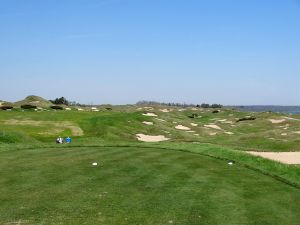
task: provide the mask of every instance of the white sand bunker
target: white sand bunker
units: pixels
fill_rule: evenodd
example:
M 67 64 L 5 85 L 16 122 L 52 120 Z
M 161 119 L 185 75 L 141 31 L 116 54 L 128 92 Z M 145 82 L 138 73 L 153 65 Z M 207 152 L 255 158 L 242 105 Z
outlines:
M 283 122 L 287 120 L 284 119 L 269 119 L 270 122 L 274 124 L 282 123 Z
M 162 122 L 166 122 L 166 120 L 158 118 L 154 118 L 157 120 Z
M 195 123 L 190 123 L 192 127 L 193 125 L 194 127 L 199 125 Z
M 213 124 L 208 124 L 210 125 L 204 125 L 204 127 L 209 128 L 220 130 L 222 130 L 222 128 L 217 125 Z
M 158 116 L 154 113 L 145 113 L 141 115 L 153 117 L 157 117 Z
M 166 113 L 170 112 L 172 110 L 166 109 L 159 109 L 159 111 Z
M 144 121 L 141 123 L 148 125 L 153 125 L 153 122 Z
M 182 125 L 178 125 L 174 127 L 179 130 L 186 130 L 184 131 L 192 130 L 190 128 Z
M 249 151 L 247 152 L 253 155 L 260 156 L 262 156 L 261 157 L 273 160 L 278 161 L 282 163 L 289 164 L 300 164 L 300 152 L 257 152 Z
M 169 138 L 167 138 L 163 135 L 152 136 L 150 135 L 140 134 L 136 134 L 136 136 L 139 141 L 148 142 L 159 142 L 169 140 Z

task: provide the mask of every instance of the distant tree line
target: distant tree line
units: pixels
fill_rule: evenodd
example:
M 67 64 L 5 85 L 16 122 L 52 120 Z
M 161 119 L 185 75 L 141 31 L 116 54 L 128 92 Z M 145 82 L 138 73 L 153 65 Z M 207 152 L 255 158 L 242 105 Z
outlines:
M 168 103 L 162 102 L 150 101 L 142 100 L 137 102 L 136 105 L 152 105 L 169 106 L 173 106 L 186 108 L 187 107 L 210 108 L 220 108 L 224 107 L 220 104 L 210 104 L 212 105 L 205 103 L 200 104 L 196 104 L 178 103 L 174 103 L 172 102 Z

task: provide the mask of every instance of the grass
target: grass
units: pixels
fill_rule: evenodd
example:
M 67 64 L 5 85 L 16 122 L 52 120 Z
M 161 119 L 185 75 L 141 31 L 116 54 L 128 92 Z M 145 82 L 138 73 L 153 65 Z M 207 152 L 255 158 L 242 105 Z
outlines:
M 0 224 L 155 224 L 297 224 L 300 220 L 297 203 L 300 202 L 300 167 L 278 163 L 244 153 L 243 150 L 270 151 L 299 151 L 300 135 L 293 132 L 300 131 L 300 120 L 287 120 L 280 124 L 272 124 L 268 119 L 277 119 L 287 115 L 272 113 L 248 113 L 226 109 L 214 114 L 209 110 L 198 111 L 199 117 L 192 119 L 187 116 L 196 112 L 191 109 L 180 112 L 175 108 L 169 113 L 164 113 L 155 107 L 153 111 L 162 121 L 141 115 L 144 111 L 138 111 L 136 106 L 119 106 L 110 111 L 91 112 L 65 111 L 43 111 L 39 112 L 15 110 L 8 112 L 0 111 Z M 137 132 L 152 135 L 165 135 L 170 141 L 159 143 L 140 143 L 136 139 Z M 53 142 L 58 135 L 64 136 L 71 135 L 74 143 L 68 145 L 57 145 Z M 179 124 L 190 127 L 196 133 L 188 133 L 174 128 Z M 236 123 L 237 118 L 248 116 L 256 116 L 256 120 Z M 220 126 L 223 130 L 214 130 L 203 126 L 210 123 Z M 71 134 L 75 128 L 81 129 L 84 134 L 77 136 Z M 94 167 L 90 164 L 95 161 L 100 162 L 100 166 Z M 144 125 L 143 121 L 153 122 L 154 126 Z M 227 164 L 228 160 L 236 161 L 232 167 Z M 193 127 L 190 123 L 197 123 L 198 127 Z M 229 135 L 224 132 L 229 131 L 235 135 Z M 216 136 L 211 136 L 210 132 L 216 132 Z M 282 136 L 283 131 L 289 135 Z
M 197 154 L 153 148 L 131 147 L 78 147 L 76 148 L 57 148 L 27 149 L 11 152 L 12 151 L 1 152 L 0 167 L 0 197 L 1 201 L 0 210 L 0 224 L 7 224 L 20 221 L 24 224 L 170 224 L 295 224 L 300 220 L 298 210 L 298 203 L 300 199 L 300 193 L 299 189 L 286 184 L 239 165 L 228 166 L 226 162 Z M 100 162 L 100 166 L 94 167 L 90 164 L 95 161 Z

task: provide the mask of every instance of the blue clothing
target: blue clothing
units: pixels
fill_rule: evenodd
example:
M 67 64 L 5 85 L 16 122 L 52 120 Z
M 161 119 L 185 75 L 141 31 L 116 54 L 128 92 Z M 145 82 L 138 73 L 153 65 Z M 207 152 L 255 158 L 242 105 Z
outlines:
M 71 143 L 71 139 L 72 138 L 68 137 L 65 139 L 66 143 Z

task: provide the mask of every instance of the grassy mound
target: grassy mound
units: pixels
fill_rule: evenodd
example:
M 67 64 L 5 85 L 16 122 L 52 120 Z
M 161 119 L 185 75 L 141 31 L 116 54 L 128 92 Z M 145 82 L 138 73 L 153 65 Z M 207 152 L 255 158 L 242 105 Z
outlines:
M 37 107 L 47 108 L 51 106 L 52 105 L 54 105 L 51 102 L 41 97 L 33 95 L 29 95 L 31 96 L 27 96 L 25 99 L 14 103 L 17 107 L 20 107 L 22 105 L 33 105 Z

